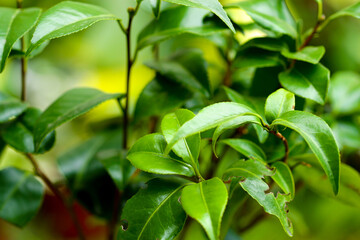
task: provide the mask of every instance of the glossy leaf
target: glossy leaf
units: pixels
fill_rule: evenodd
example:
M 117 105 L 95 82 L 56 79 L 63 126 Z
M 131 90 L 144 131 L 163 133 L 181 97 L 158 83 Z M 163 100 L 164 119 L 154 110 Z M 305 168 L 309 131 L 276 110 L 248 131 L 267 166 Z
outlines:
M 181 197 L 181 202 L 183 207 L 185 211 L 189 216 L 193 218 L 201 224 L 208 236 L 210 240 L 215 240 L 219 238 L 220 232 L 221 220 L 227 203 L 228 197 L 228 193 L 226 187 L 222 181 L 218 178 L 212 178 L 212 179 L 188 186 L 184 188 Z
M 330 74 L 329 70 L 320 64 L 314 65 L 306 63 L 300 63 L 298 62 L 295 67 L 285 72 L 283 72 L 279 75 L 279 79 L 282 86 L 299 96 L 305 98 L 310 99 L 320 104 L 324 104 L 327 94 L 329 83 Z
M 223 123 L 238 117 L 243 116 L 255 116 L 261 119 L 261 117 L 253 110 L 249 107 L 245 105 L 237 103 L 229 102 L 224 102 L 220 103 L 217 103 L 204 108 L 192 119 L 185 123 L 177 132 L 169 143 L 166 149 L 166 153 L 170 152 L 170 150 L 180 139 L 185 138 L 194 134 L 200 132 L 211 129 L 218 126 Z
M 78 88 L 70 90 L 62 95 L 45 110 L 39 118 L 36 124 L 34 129 L 34 133 L 35 149 L 38 149 L 42 141 L 46 135 L 60 125 L 77 117 L 84 114 L 103 102 L 112 99 L 119 98 L 123 97 L 123 94 L 107 94 L 100 91 L 96 89 L 88 88 Z
M 332 132 L 330 128 L 324 120 L 312 114 L 307 112 L 295 111 L 291 111 L 285 113 L 275 120 L 270 127 L 277 125 L 281 125 L 289 128 L 297 132 L 302 136 L 318 159 L 328 177 L 333 187 L 333 192 L 337 195 L 339 186 L 340 166 L 340 159 L 339 150 L 336 142 Z
M 132 147 L 129 151 L 127 157 L 134 166 L 142 171 L 159 174 L 175 174 L 187 176 L 194 176 L 194 172 L 190 164 L 171 156 L 165 154 L 164 151 L 167 143 L 163 135 L 159 134 L 151 134 L 143 137 L 138 140 Z
M 198 159 L 200 151 L 200 143 L 201 139 L 199 133 L 192 136 L 183 139 L 173 146 L 172 151 L 173 149 L 174 153 L 180 157 L 194 168 L 198 168 Z M 161 123 L 161 129 L 166 140 L 168 143 L 172 139 L 176 132 L 184 123 L 193 118 L 195 114 L 188 110 L 184 109 L 178 109 L 173 113 L 167 114 L 163 119 Z
M 284 66 L 285 64 L 281 55 L 277 52 L 254 48 L 249 48 L 239 52 L 235 60 L 234 61 L 233 66 L 237 68 L 246 68 L 253 67 L 260 68 L 267 67 L 280 66 Z
M 22 171 L 15 168 L 8 168 L 0 170 L 0 218 L 1 218 L 19 227 L 25 226 L 38 212 L 43 200 L 45 190 L 42 184 L 31 173 Z
M 160 13 L 161 1 L 162 0 L 149 0 L 155 17 L 158 18 L 159 18 Z
M 234 34 L 235 30 L 233 25 L 223 8 L 219 1 L 217 0 L 209 0 L 205 1 L 199 0 L 165 0 L 165 1 L 173 3 L 187 6 L 197 8 L 205 9 L 212 12 L 216 15 L 231 29 Z
M 264 161 L 262 162 L 266 162 L 266 155 L 262 149 L 257 145 L 251 141 L 243 139 L 226 139 L 221 141 L 221 143 L 223 143 L 229 146 L 243 155 L 247 158 L 254 159 L 258 159 Z
M 279 187 L 283 190 L 285 194 L 289 194 L 291 195 L 291 199 L 293 199 L 295 195 L 295 184 L 294 180 L 293 175 L 288 165 L 282 162 L 278 161 L 271 165 L 271 166 L 276 168 L 275 174 L 271 176 L 272 178 Z
M 40 15 L 41 10 L 37 8 L 17 9 L 4 8 L 0 8 L 0 14 L 2 18 L 0 21 L 0 73 L 4 70 L 5 62 L 9 55 L 15 42 L 27 33 L 31 29 L 34 27 Z
M 312 46 L 308 46 L 296 52 L 291 52 L 287 50 L 282 50 L 281 53 L 284 56 L 290 59 L 292 59 L 307 62 L 313 64 L 318 64 L 321 59 L 325 53 L 325 48 L 322 46 L 318 47 Z
M 122 221 L 127 223 L 127 226 L 118 232 L 118 239 L 135 239 L 139 240 L 152 239 L 174 239 L 181 230 L 186 220 L 186 215 L 181 205 L 179 200 L 183 186 L 172 182 L 159 179 L 153 179 L 147 183 L 147 188 L 142 189 L 129 200 L 127 202 L 125 206 L 121 217 Z
M 262 180 L 266 176 L 270 176 L 274 174 L 273 170 L 268 168 L 265 164 L 257 160 L 254 159 L 245 161 L 242 160 L 237 162 L 227 170 L 225 172 L 223 178 L 227 180 L 238 177 L 240 177 L 244 180 L 239 181 L 239 183 L 244 190 L 262 206 L 267 213 L 274 215 L 279 219 L 284 229 L 289 236 L 293 236 L 293 228 L 291 223 L 287 216 L 286 203 L 291 200 L 291 195 L 283 195 L 278 193 L 276 198 L 272 192 L 268 193 L 265 192 L 269 190 L 269 186 Z
M 271 123 L 274 120 L 284 113 L 295 109 L 295 98 L 294 94 L 288 91 L 283 89 L 279 89 L 268 97 L 265 104 L 265 113 L 267 121 Z
M 280 34 L 285 34 L 290 36 L 296 38 L 297 34 L 295 28 L 295 22 L 288 9 L 284 0 L 275 0 L 271 1 L 263 0 L 252 0 L 250 1 L 241 1 L 230 5 L 234 7 L 239 7 L 246 11 L 247 13 L 257 24 L 266 29 Z
M 31 40 L 31 44 L 27 52 L 27 55 L 36 48 L 46 41 L 56 38 L 62 37 L 85 29 L 97 22 L 103 20 L 116 20 L 117 18 L 106 10 L 100 7 L 93 5 L 84 3 L 68 1 L 63 1 L 47 10 L 41 17 L 33 35 Z
M 24 112 L 27 108 L 27 104 L 23 103 L 16 99 L 10 97 L 1 93 L 0 94 L 0 123 L 5 123 L 10 121 L 14 119 Z

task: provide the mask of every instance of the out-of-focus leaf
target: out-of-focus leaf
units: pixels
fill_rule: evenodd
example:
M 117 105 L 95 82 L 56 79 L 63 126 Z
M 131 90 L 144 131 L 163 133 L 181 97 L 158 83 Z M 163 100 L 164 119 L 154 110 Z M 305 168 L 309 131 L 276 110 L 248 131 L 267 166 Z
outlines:
M 40 18 L 39 22 L 35 29 L 34 33 L 31 40 L 31 44 L 28 49 L 27 54 L 28 55 L 36 48 L 46 41 L 56 38 L 62 37 L 85 29 L 97 22 L 103 20 L 116 20 L 117 18 L 106 10 L 100 7 L 93 5 L 84 3 L 68 1 L 63 1 L 47 10 Z
M 220 142 L 226 144 L 235 150 L 239 152 L 247 158 L 254 159 L 258 159 L 264 161 L 262 162 L 266 162 L 266 155 L 262 149 L 257 145 L 251 141 L 244 139 L 225 139 Z
M 344 121 L 338 121 L 331 126 L 334 133 L 334 135 L 340 148 L 351 148 L 354 150 L 358 150 L 360 145 L 360 126 L 356 125 L 355 123 Z
M 27 33 L 31 29 L 34 27 L 40 15 L 41 10 L 37 8 L 17 9 L 8 8 L 4 8 L 0 7 L 0 13 L 1 17 L 0 24 L 0 73 L 4 70 L 5 62 L 8 57 L 15 42 Z
M 293 175 L 288 165 L 282 162 L 278 161 L 271 165 L 271 166 L 276 168 L 275 174 L 271 176 L 278 186 L 283 190 L 285 194 L 289 194 L 291 195 L 291 199 L 293 199 L 295 195 L 295 184 L 294 180 Z
M 286 203 L 291 200 L 291 195 L 283 195 L 278 193 L 276 198 L 272 192 L 268 193 L 264 193 L 270 188 L 262 179 L 266 176 L 270 176 L 274 174 L 273 170 L 269 169 L 265 164 L 255 159 L 245 161 L 241 160 L 237 162 L 227 170 L 225 172 L 223 177 L 225 180 L 229 180 L 235 177 L 240 177 L 243 179 L 239 183 L 244 190 L 262 206 L 267 213 L 274 215 L 279 219 L 285 231 L 289 236 L 293 236 L 293 228 L 291 223 L 287 216 Z
M 123 94 L 107 94 L 100 91 L 96 89 L 88 88 L 79 88 L 73 89 L 65 93 L 56 100 L 42 113 L 37 122 L 34 128 L 34 135 L 35 149 L 38 149 L 42 141 L 46 135 L 60 125 L 77 117 L 84 114 L 103 102 L 112 99 L 120 98 L 124 96 Z
M 252 48 L 258 48 L 266 50 L 271 51 L 279 52 L 285 49 L 288 49 L 288 47 L 285 41 L 284 41 L 280 38 L 276 38 L 265 37 L 261 38 L 255 38 L 250 40 L 244 44 L 241 48 L 241 49 Z
M 285 63 L 282 58 L 280 54 L 276 52 L 261 49 L 253 48 L 248 48 L 244 50 L 239 52 L 235 60 L 234 61 L 233 66 L 237 68 L 245 68 L 252 67 L 261 68 L 266 67 L 281 66 L 285 66 Z
M 266 100 L 265 107 L 265 114 L 267 121 L 271 123 L 274 120 L 284 113 L 295 109 L 295 98 L 294 94 L 284 89 L 280 89 L 270 95 L 269 96 Z
M 153 179 L 147 183 L 147 187 L 142 189 L 129 200 L 127 202 L 125 206 L 121 217 L 123 222 L 127 221 L 128 228 L 125 230 L 119 230 L 118 235 L 118 239 L 136 239 L 140 240 L 151 239 L 174 239 L 181 230 L 186 220 L 186 214 L 181 205 L 179 200 L 183 186 L 172 182 L 159 179 Z
M 282 86 L 299 96 L 305 98 L 310 99 L 318 103 L 324 105 L 328 90 L 330 74 L 329 70 L 321 64 L 316 64 L 316 65 L 300 62 L 295 63 L 295 67 L 285 72 L 283 72 L 279 75 L 279 79 Z
M 13 98 L 2 93 L 0 93 L 0 124 L 8 122 L 14 119 L 24 112 L 27 108 L 27 104 L 21 102 L 17 99 Z
M 195 8 L 198 8 L 205 9 L 212 12 L 216 15 L 235 33 L 235 30 L 233 25 L 223 8 L 219 1 L 217 0 L 209 0 L 205 1 L 201 0 L 165 0 L 165 1 L 173 3 L 187 6 Z
M 15 168 L 7 168 L 0 171 L 0 218 L 1 218 L 19 227 L 25 226 L 37 213 L 41 205 L 44 196 L 45 190 L 42 184 L 31 173 L 22 171 Z
M 307 62 L 313 64 L 318 64 L 321 59 L 325 53 L 325 48 L 322 46 L 317 47 L 313 46 L 308 46 L 296 52 L 291 52 L 287 50 L 282 50 L 281 53 L 284 56 L 290 59 L 292 59 Z
M 219 239 L 220 231 L 221 221 L 228 199 L 228 195 L 226 187 L 222 181 L 218 178 L 212 178 L 212 179 L 188 186 L 184 188 L 181 197 L 181 202 L 183 207 L 185 211 L 189 216 L 193 218 L 201 224 L 208 236 L 210 240 L 214 240 Z
M 133 165 L 137 168 L 146 172 L 154 173 L 159 174 L 175 174 L 187 176 L 194 176 L 194 171 L 191 165 L 183 161 L 171 156 L 165 154 L 164 151 L 167 144 L 165 139 L 163 135 L 155 133 L 157 134 L 153 134 L 147 135 L 139 139 L 132 147 L 129 151 L 127 157 Z
M 333 187 L 333 192 L 337 195 L 339 187 L 340 167 L 340 157 L 339 150 L 332 132 L 330 128 L 324 120 L 312 114 L 307 112 L 295 111 L 291 111 L 283 114 L 278 119 L 274 120 L 270 127 L 277 125 L 281 125 L 289 128 L 299 133 L 304 139 L 308 144 L 310 148 L 316 156 L 328 177 Z
M 160 13 L 161 1 L 162 0 L 149 0 L 155 17 L 158 18 L 159 18 Z
M 359 2 L 352 5 L 337 12 L 330 16 L 320 25 L 319 30 L 321 30 L 331 21 L 344 16 L 349 16 L 360 19 L 360 2 Z

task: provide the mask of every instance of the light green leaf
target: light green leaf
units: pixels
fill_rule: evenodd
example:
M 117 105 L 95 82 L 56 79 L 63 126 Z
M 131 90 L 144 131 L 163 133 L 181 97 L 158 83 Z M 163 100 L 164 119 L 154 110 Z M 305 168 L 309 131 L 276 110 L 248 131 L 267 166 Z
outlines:
M 253 116 L 257 117 L 261 120 L 261 116 L 249 107 L 245 105 L 237 103 L 229 102 L 223 102 L 221 103 L 217 103 L 204 108 L 192 119 L 185 123 L 176 133 L 166 148 L 165 152 L 168 153 L 173 146 L 181 139 L 203 131 L 211 129 L 218 126 L 223 123 L 238 117 L 243 116 Z
M 266 99 L 265 108 L 265 114 L 267 121 L 271 123 L 274 120 L 284 113 L 295 109 L 295 98 L 294 94 L 284 89 L 279 89 L 273 93 Z
M 161 0 L 149 0 L 155 17 L 158 18 L 159 18 L 160 14 Z
M 330 72 L 327 68 L 320 64 L 313 65 L 308 63 L 296 62 L 295 67 L 285 72 L 280 73 L 279 78 L 281 85 L 285 88 L 299 96 L 305 98 L 310 99 L 318 103 L 324 105 L 327 94 L 329 84 Z
M 253 159 L 253 158 L 258 159 L 264 162 L 266 162 L 266 155 L 262 149 L 257 145 L 251 141 L 244 139 L 226 139 L 219 142 L 226 144 L 243 155 L 248 158 Z
M 360 145 L 360 126 L 357 124 L 350 121 L 341 121 L 339 120 L 334 123 L 331 127 L 340 149 L 345 148 L 349 148 L 352 150 L 358 150 L 358 149 Z
M 143 137 L 138 140 L 132 147 L 129 151 L 127 157 L 133 165 L 137 168 L 146 172 L 154 173 L 159 174 L 175 174 L 187 176 L 194 176 L 194 171 L 191 165 L 177 158 L 165 154 L 164 152 L 166 145 L 166 141 L 162 134 L 151 134 Z
M 15 168 L 7 168 L 0 171 L 0 218 L 1 218 L 19 227 L 25 226 L 37 213 L 42 203 L 45 191 L 43 186 L 32 174 L 28 172 L 24 172 Z
M 285 231 L 289 236 L 293 236 L 293 228 L 291 223 L 287 215 L 286 203 L 291 200 L 291 195 L 283 195 L 278 193 L 275 198 L 274 193 L 264 193 L 269 190 L 269 186 L 262 180 L 266 176 L 271 176 L 275 173 L 273 170 L 268 168 L 265 164 L 255 159 L 251 160 L 244 161 L 242 160 L 237 162 L 227 170 L 224 173 L 223 179 L 228 180 L 239 177 L 243 178 L 239 183 L 244 190 L 262 206 L 266 212 L 275 216 L 279 219 Z
M 84 114 L 103 102 L 111 99 L 120 98 L 124 96 L 123 94 L 107 94 L 100 91 L 96 89 L 88 88 L 79 88 L 70 90 L 62 95 L 45 110 L 39 118 L 34 128 L 34 135 L 35 149 L 38 149 L 44 137 L 50 132 L 60 125 L 77 117 Z
M 4 70 L 5 62 L 8 57 L 15 42 L 27 33 L 31 29 L 34 27 L 40 15 L 41 10 L 37 8 L 18 9 L 2 8 L 0 6 L 0 15 L 2 16 L 0 22 L 0 73 Z
M 276 168 L 275 174 L 271 176 L 272 178 L 279 187 L 283 190 L 285 194 L 290 194 L 292 200 L 293 198 L 294 200 L 295 192 L 295 184 L 294 180 L 293 175 L 288 165 L 282 162 L 278 161 L 271 165 L 271 166 Z
M 334 193 L 337 194 L 339 189 L 340 163 L 340 159 L 339 150 L 332 132 L 330 128 L 324 120 L 312 114 L 307 112 L 295 111 L 291 111 L 285 113 L 275 120 L 270 127 L 277 125 L 281 125 L 289 128 L 297 132 L 302 136 L 318 159 L 325 172 L 328 176 L 333 188 Z
M 31 44 L 28 49 L 27 54 L 28 55 L 36 48 L 40 46 L 44 42 L 56 38 L 62 37 L 85 29 L 97 22 L 103 20 L 116 20 L 117 18 L 106 10 L 100 7 L 93 5 L 84 3 L 68 1 L 63 1 L 47 10 L 41 17 L 31 40 Z
M 170 240 L 175 238 L 181 230 L 186 220 L 186 215 L 181 205 L 179 200 L 183 186 L 172 182 L 159 179 L 153 179 L 147 183 L 148 186 L 144 189 L 142 189 L 129 200 L 127 202 L 125 206 L 121 217 L 122 221 L 127 223 L 128 227 L 126 230 L 119 230 L 118 235 L 118 239 L 132 239 L 136 240 L 159 239 Z
M 205 0 L 207 1 L 199 0 L 165 0 L 165 1 L 181 5 L 183 5 L 191 7 L 204 9 L 212 12 L 216 15 L 231 29 L 233 33 L 235 33 L 235 29 L 230 20 L 219 1 L 217 0 Z
M 287 50 L 282 50 L 281 53 L 284 56 L 290 59 L 292 59 L 307 62 L 312 64 L 316 64 L 319 63 L 319 62 L 325 53 L 325 48 L 322 46 L 318 47 L 312 46 L 308 46 L 296 52 L 291 52 L 286 49 Z
M 350 6 L 335 13 L 327 18 L 320 26 L 318 30 L 319 31 L 321 31 L 327 24 L 333 20 L 337 19 L 337 18 L 345 16 L 349 16 L 360 19 L 360 2 L 358 2 Z
M 208 236 L 210 240 L 215 240 L 219 239 L 221 222 L 222 217 L 227 203 L 228 197 L 228 193 L 226 187 L 222 181 L 218 178 L 212 178 L 212 179 L 188 186 L 184 188 L 181 197 L 181 202 L 183 207 L 185 211 L 189 216 L 193 218 L 201 224 Z

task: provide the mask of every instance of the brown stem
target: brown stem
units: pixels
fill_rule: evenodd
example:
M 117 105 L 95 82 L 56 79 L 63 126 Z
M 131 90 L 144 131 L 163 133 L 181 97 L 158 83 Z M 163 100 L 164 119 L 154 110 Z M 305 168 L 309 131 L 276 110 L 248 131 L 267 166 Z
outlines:
M 115 194 L 114 200 L 113 213 L 112 218 L 108 225 L 108 238 L 109 240 L 113 240 L 115 235 L 116 225 L 117 225 L 119 212 L 120 206 L 121 196 L 121 192 L 117 190 Z
M 286 163 L 287 163 L 287 160 L 289 153 L 288 141 L 287 140 L 281 133 L 280 133 L 272 130 L 268 132 L 274 135 L 282 141 L 284 145 L 285 149 L 285 155 L 282 160 Z
M 27 61 L 26 57 L 22 57 L 21 60 L 21 101 L 25 101 L 26 99 L 26 79 L 27 65 Z M 23 36 L 20 41 L 21 43 L 21 51 L 24 52 L 25 50 L 25 39 Z M 23 1 L 21 0 L 17 0 L 17 8 L 21 10 L 22 6 Z
M 70 215 L 71 218 L 77 231 L 80 240 L 85 240 L 85 236 L 80 226 L 80 224 L 74 211 L 72 202 L 70 198 L 66 198 L 59 190 L 50 180 L 40 168 L 32 154 L 26 153 L 25 155 L 30 161 L 34 168 L 35 172 L 44 182 L 49 189 L 53 192 L 55 196 L 59 198 L 64 205 Z

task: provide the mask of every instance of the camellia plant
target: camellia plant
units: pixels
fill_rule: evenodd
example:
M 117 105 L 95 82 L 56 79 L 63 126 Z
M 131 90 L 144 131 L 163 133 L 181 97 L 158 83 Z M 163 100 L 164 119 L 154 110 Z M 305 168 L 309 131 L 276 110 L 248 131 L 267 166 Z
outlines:
M 36 7 L 22 8 L 22 0 L 17 0 L 17 8 L 0 7 L 0 73 L 4 70 L 8 58 L 20 59 L 21 86 L 19 98 L 0 91 L 0 134 L 1 150 L 8 146 L 23 154 L 32 164 L 34 171 L 30 172 L 13 167 L 0 169 L 0 218 L 22 228 L 37 214 L 42 204 L 46 188 L 60 199 L 68 211 L 76 228 L 79 239 L 87 239 L 74 208 L 74 202 L 78 202 L 92 214 L 107 221 L 109 239 L 184 239 L 189 225 L 195 221 L 201 225 L 208 240 L 224 239 L 229 232 L 241 233 L 269 214 L 277 217 L 287 235 L 292 236 L 294 232 L 287 206 L 295 197 L 296 190 L 305 184 L 329 192 L 330 185 L 334 196 L 341 192 L 337 198 L 350 204 L 359 199 L 360 185 L 349 185 L 349 181 L 360 183 L 360 177 L 354 169 L 340 161 L 339 145 L 346 156 L 346 129 L 356 128 L 356 120 L 343 120 L 342 116 L 349 116 L 360 111 L 360 78 L 354 73 L 337 74 L 329 93 L 330 71 L 320 62 L 325 52 L 324 46 L 310 46 L 312 40 L 332 21 L 342 16 L 360 17 L 360 2 L 348 7 L 328 17 L 323 16 L 322 0 L 316 0 L 318 8 L 317 21 L 311 29 L 303 29 L 301 19 L 294 19 L 284 0 L 260 0 L 234 1 L 224 6 L 217 0 L 134 0 L 134 7 L 129 7 L 127 21 L 98 6 L 72 1 L 64 1 L 44 11 Z M 43 111 L 28 105 L 26 95 L 27 62 L 39 55 L 53 39 L 63 37 L 83 30 L 102 20 L 117 21 L 120 30 L 126 37 L 127 61 L 126 91 L 122 93 L 105 93 L 95 88 L 77 88 L 66 91 Z M 37 156 L 50 150 L 55 143 L 55 130 L 61 125 L 83 115 L 101 103 L 116 100 L 122 113 L 120 122 L 102 128 L 90 139 L 59 156 L 57 165 L 65 180 L 66 192 L 52 181 L 47 172 L 38 166 Z M 210 83 L 208 71 L 214 67 L 206 61 L 201 50 L 179 45 L 177 51 L 168 56 L 159 55 L 161 43 L 184 34 L 207 40 L 218 52 L 224 66 L 213 70 L 224 76 L 219 84 Z M 144 63 L 157 74 L 143 89 L 132 113 L 129 103 L 130 83 L 136 83 L 131 74 L 139 52 L 146 47 L 152 47 L 155 59 Z M 143 5 L 152 6 L 153 18 L 134 39 L 131 25 Z M 249 199 L 254 199 L 263 209 L 259 215 L 239 225 L 242 220 L 239 216 L 252 210 L 244 209 Z M 262 35 L 241 43 L 238 34 L 246 35 L 253 30 L 260 31 Z M 246 14 L 254 21 L 250 24 L 240 24 L 236 18 Z M 342 86 L 341 80 L 350 78 L 350 86 Z M 324 186 L 316 186 L 316 180 Z

